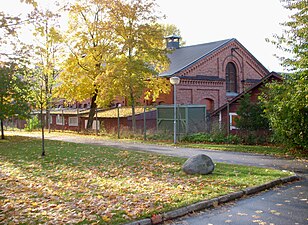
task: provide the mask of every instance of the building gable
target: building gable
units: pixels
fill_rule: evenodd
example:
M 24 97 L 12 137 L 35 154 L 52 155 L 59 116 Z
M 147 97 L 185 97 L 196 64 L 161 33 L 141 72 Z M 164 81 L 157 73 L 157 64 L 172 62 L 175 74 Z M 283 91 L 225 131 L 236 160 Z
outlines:
M 257 73 L 260 79 L 270 72 L 237 40 L 233 38 L 214 42 L 197 45 L 183 47 L 176 49 L 168 56 L 170 60 L 170 65 L 169 70 L 159 75 L 162 76 L 194 76 L 199 75 L 216 76 L 220 76 L 222 72 L 224 72 L 226 65 L 229 61 L 234 61 L 242 73 L 245 68 L 249 74 L 251 74 L 249 79 L 253 79 Z
M 200 45 L 189 46 L 175 49 L 170 56 L 171 64 L 170 69 L 161 75 L 167 77 L 176 76 L 180 77 L 181 81 L 177 88 L 177 104 L 206 104 L 210 110 L 214 110 L 226 103 L 227 99 L 229 100 L 236 96 L 252 85 L 261 80 L 265 75 L 269 73 L 267 69 L 239 42 L 235 39 L 224 40 Z M 164 97 L 163 99 L 159 99 L 159 103 L 170 104 L 170 97 Z

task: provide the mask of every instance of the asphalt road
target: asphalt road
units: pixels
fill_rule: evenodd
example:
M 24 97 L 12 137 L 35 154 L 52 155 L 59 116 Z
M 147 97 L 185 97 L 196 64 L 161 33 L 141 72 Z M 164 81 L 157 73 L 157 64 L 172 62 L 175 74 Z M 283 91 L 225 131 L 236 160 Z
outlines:
M 149 152 L 187 158 L 197 154 L 205 154 L 212 158 L 214 162 L 222 162 L 236 164 L 256 166 L 273 168 L 292 171 L 303 177 L 303 180 L 279 187 L 253 196 L 220 206 L 217 208 L 204 211 L 196 214 L 192 214 L 178 220 L 172 221 L 166 224 L 199 225 L 221 225 L 225 224 L 246 225 L 308 225 L 308 163 L 304 161 L 293 160 L 261 155 L 244 153 L 218 151 L 202 149 L 186 148 L 182 148 L 149 144 L 125 142 L 121 141 L 111 141 L 89 136 L 79 136 L 64 134 L 51 133 L 46 135 L 47 139 L 64 141 L 69 142 L 82 143 L 114 147 L 127 150 L 132 150 Z M 30 135 L 34 137 L 39 137 L 39 133 L 34 133 Z
M 183 218 L 166 223 L 170 225 L 239 225 L 308 225 L 308 184 L 307 179 L 287 185 L 279 187 L 259 194 L 251 197 L 226 204 L 214 209 L 210 209 L 199 213 L 187 216 Z

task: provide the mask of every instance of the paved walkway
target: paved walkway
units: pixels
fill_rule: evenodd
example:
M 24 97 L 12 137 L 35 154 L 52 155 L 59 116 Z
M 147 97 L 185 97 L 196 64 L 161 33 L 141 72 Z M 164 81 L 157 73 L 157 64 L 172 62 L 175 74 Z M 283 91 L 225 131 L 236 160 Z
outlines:
M 261 155 L 257 154 L 234 152 L 221 151 L 201 149 L 189 148 L 182 148 L 171 146 L 166 146 L 151 144 L 147 144 L 134 142 L 105 140 L 101 138 L 92 136 L 74 135 L 67 134 L 59 135 L 59 133 L 46 133 L 46 139 L 55 140 L 78 143 L 90 144 L 113 147 L 128 150 L 132 150 L 148 152 L 167 155 L 171 156 L 175 156 L 187 158 L 199 154 L 205 154 L 212 158 L 213 162 L 222 162 L 234 164 L 257 166 L 262 167 L 275 168 L 285 170 L 293 171 L 299 174 L 308 174 L 308 162 L 281 158 L 277 158 L 270 156 Z M 20 135 L 30 136 L 39 138 L 41 133 L 17 133 Z
M 302 181 L 296 182 L 289 185 L 285 185 L 250 197 L 226 204 L 222 205 L 217 208 L 206 210 L 193 215 L 189 215 L 183 218 L 167 222 L 170 225 L 308 225 L 308 183 L 306 179 Z

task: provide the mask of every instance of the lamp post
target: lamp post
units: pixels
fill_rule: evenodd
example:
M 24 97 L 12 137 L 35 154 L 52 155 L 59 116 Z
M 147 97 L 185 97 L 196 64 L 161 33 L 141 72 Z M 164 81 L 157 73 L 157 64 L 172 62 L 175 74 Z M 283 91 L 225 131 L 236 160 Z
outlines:
M 170 78 L 170 82 L 174 87 L 174 143 L 175 145 L 177 141 L 176 130 L 177 126 L 176 125 L 177 116 L 176 111 L 176 84 L 177 86 L 180 82 L 180 78 L 178 77 L 174 77 L 176 76 Z
M 119 102 L 117 105 L 117 118 L 118 122 L 117 133 L 118 139 L 120 139 L 120 109 L 121 105 Z

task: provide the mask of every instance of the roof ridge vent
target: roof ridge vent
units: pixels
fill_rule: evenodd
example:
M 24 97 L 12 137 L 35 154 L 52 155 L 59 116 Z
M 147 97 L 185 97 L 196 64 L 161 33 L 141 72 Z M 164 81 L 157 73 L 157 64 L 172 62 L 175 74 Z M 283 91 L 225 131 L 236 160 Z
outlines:
M 177 35 L 173 34 L 174 35 L 170 35 L 165 37 L 166 41 L 166 45 L 167 49 L 170 49 L 171 50 L 180 48 L 180 41 L 181 37 Z

